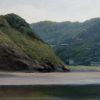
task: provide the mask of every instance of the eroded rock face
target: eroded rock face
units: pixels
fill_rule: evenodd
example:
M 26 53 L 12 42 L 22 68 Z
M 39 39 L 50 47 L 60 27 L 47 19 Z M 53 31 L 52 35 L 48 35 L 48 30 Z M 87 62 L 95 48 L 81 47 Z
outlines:
M 28 64 L 25 60 L 28 60 L 30 58 L 26 56 L 23 52 L 19 51 L 9 44 L 5 43 L 0 43 L 0 69 L 3 70 L 28 70 L 29 69 L 29 65 Z
M 41 64 L 37 61 L 32 61 L 37 63 L 34 65 L 35 64 L 31 64 L 27 61 L 29 61 L 32 59 L 30 58 L 23 52 L 18 50 L 11 45 L 6 43 L 0 43 L 0 70 L 10 70 L 14 71 L 12 70 L 17 71 L 31 71 L 46 72 L 52 72 L 57 71 L 61 72 L 66 71 L 70 71 L 63 66 L 60 68 L 58 68 L 49 62 L 47 60 L 46 62 Z

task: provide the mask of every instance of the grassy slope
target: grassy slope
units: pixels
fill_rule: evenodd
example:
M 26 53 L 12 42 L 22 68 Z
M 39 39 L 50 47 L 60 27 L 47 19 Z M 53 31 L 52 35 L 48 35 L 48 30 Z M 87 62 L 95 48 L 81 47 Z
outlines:
M 20 28 L 21 27 L 14 28 L 16 27 L 11 27 L 14 25 L 10 25 L 4 16 L 0 16 L 0 43 L 2 43 L 3 42 L 12 44 L 15 48 L 22 51 L 28 55 L 31 59 L 31 61 L 29 61 L 30 63 L 35 64 L 37 63 L 33 61 L 37 60 L 40 64 L 45 63 L 45 61 L 47 61 L 54 65 L 56 67 L 60 67 L 64 65 L 64 63 L 57 57 L 55 55 L 51 48 L 48 46 L 49 45 L 45 43 L 36 36 L 35 35 L 35 33 L 29 28 L 25 26 L 21 31 Z M 32 37 L 27 33 L 30 32 L 31 32 L 31 35 L 35 37 Z M 13 21 L 12 22 L 13 24 Z
M 100 66 L 83 66 L 85 65 L 74 66 L 70 65 L 72 66 L 69 66 L 69 68 L 80 69 L 91 69 L 100 70 Z

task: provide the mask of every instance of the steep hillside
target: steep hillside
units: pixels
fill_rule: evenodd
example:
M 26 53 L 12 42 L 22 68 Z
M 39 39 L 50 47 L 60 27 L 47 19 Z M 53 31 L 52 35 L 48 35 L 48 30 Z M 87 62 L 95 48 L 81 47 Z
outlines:
M 32 29 L 30 29 L 29 25 L 25 20 L 18 16 L 14 14 L 7 14 L 9 15 L 1 16 L 0 17 L 0 70 L 16 70 L 39 71 L 43 72 L 60 71 L 68 71 L 65 64 L 57 57 L 56 57 L 54 53 L 49 46 L 38 37 Z
M 32 29 L 34 29 L 37 34 L 46 42 L 50 44 L 57 44 L 64 43 L 69 39 L 74 38 L 82 31 L 100 22 L 100 18 L 93 18 L 95 19 L 88 20 L 82 23 L 76 22 L 69 22 L 71 21 L 63 22 L 56 22 L 46 21 L 35 23 L 34 23 L 30 25 Z

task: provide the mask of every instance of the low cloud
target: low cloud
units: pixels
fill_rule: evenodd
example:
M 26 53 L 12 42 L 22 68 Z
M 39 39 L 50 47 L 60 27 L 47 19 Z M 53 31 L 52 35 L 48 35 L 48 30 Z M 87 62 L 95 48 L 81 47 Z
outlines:
M 100 3 L 100 0 L 2 0 L 4 1 L 0 1 L 0 14 L 15 13 L 26 19 L 29 23 L 33 23 L 34 22 L 46 20 L 59 21 L 83 21 L 90 18 L 96 17 L 100 17 L 100 5 L 99 7 Z

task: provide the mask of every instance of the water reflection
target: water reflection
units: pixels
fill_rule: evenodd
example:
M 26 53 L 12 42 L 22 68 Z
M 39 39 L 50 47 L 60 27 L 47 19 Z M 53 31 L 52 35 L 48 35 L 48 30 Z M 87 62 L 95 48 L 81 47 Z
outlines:
M 1 86 L 0 89 L 0 100 L 100 100 L 100 85 L 73 85 L 69 86 L 71 85 L 46 85 L 42 86 L 42 85 L 40 86 Z
M 66 98 L 62 97 L 12 97 L 14 98 L 10 97 L 11 98 L 8 97 L 6 98 L 0 98 L 0 100 L 66 100 Z M 69 100 L 69 99 L 68 98 L 68 100 Z
M 62 97 L 12 97 L 14 98 L 10 97 L 11 98 L 8 97 L 6 98 L 0 98 L 0 100 L 100 100 L 100 98 L 76 98 L 70 97 L 72 98 Z

